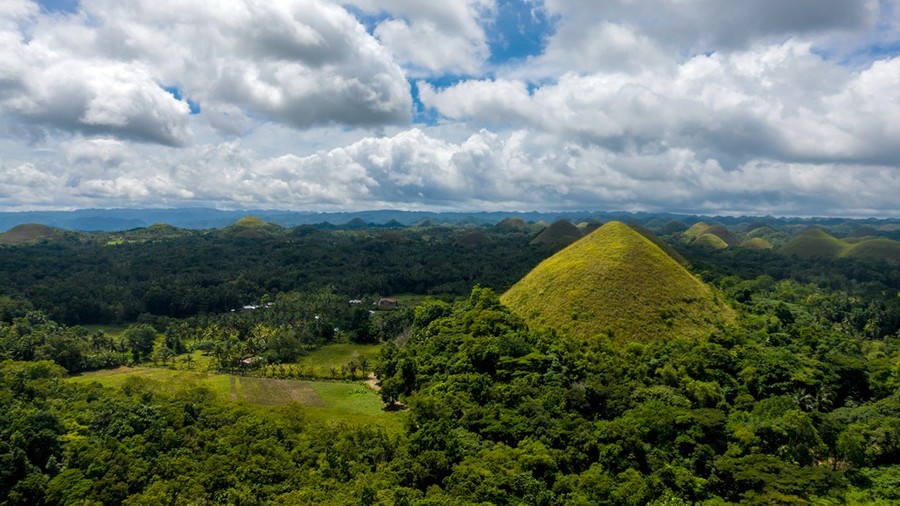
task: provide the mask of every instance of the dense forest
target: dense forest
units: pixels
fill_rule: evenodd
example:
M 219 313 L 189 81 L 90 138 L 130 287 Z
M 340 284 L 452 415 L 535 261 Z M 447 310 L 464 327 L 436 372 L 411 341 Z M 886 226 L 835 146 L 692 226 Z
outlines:
M 684 227 L 656 228 L 670 254 L 709 286 L 736 316 L 699 335 L 624 343 L 608 334 L 569 335 L 552 328 L 533 326 L 500 302 L 499 295 L 571 240 L 535 240 L 541 227 L 431 227 L 330 230 L 305 226 L 276 232 L 254 223 L 252 232 L 231 228 L 216 233 L 147 228 L 123 234 L 63 234 L 59 237 L 0 249 L 0 504 L 410 504 L 433 505 L 492 504 L 897 504 L 900 500 L 900 269 L 892 260 L 785 255 L 776 249 L 710 248 L 686 236 Z M 114 386 L 72 375 L 84 371 L 194 371 L 202 360 L 214 377 L 299 382 L 305 379 L 352 382 L 376 372 L 384 415 L 324 418 L 296 402 L 264 407 L 223 397 L 203 382 L 153 380 L 133 373 Z M 378 347 L 373 359 L 358 354 L 343 367 L 320 370 L 302 360 L 337 343 Z M 380 297 L 417 294 L 397 309 L 378 310 Z M 118 335 L 88 324 L 116 324 L 123 329 Z

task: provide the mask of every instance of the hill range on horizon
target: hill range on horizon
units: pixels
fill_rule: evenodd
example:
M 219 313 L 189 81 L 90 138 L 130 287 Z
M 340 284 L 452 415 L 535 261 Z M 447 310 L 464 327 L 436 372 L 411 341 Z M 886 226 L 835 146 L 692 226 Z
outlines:
M 458 225 L 502 225 L 506 219 L 520 220 L 525 223 L 568 221 L 572 223 L 619 221 L 640 223 L 658 232 L 651 224 L 677 222 L 691 226 L 701 223 L 695 230 L 709 228 L 706 222 L 729 226 L 752 222 L 761 225 L 837 226 L 852 222 L 854 231 L 861 227 L 890 226 L 900 231 L 900 218 L 787 217 L 761 216 L 713 216 L 641 211 L 637 212 L 589 210 L 577 211 L 437 211 L 376 210 L 325 212 L 271 210 L 222 210 L 210 208 L 195 208 L 135 209 L 118 208 L 114 209 L 81 209 L 69 211 L 30 211 L 0 212 L 0 232 L 5 232 L 19 225 L 37 224 L 59 229 L 86 232 L 97 231 L 114 232 L 148 227 L 155 224 L 164 224 L 179 228 L 192 229 L 226 228 L 248 215 L 284 227 L 327 224 L 342 226 L 355 221 L 369 225 L 387 225 L 393 222 L 402 226 L 412 226 L 424 223 Z

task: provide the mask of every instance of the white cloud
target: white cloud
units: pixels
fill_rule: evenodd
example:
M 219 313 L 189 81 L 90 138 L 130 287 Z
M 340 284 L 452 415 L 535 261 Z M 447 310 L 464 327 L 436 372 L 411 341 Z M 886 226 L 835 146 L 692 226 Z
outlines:
M 870 28 L 875 24 L 879 10 L 879 0 L 864 0 L 849 2 L 842 0 L 758 0 L 750 2 L 722 2 L 718 0 L 652 0 L 636 2 L 631 0 L 612 0 L 601 2 L 589 0 L 544 0 L 547 11 L 561 18 L 556 36 L 574 38 L 579 31 L 589 38 L 591 28 L 608 22 L 632 28 L 654 40 L 674 54 L 696 54 L 711 51 L 744 49 L 757 43 L 775 43 L 798 36 L 815 36 L 826 33 L 858 31 Z
M 438 90 L 422 85 L 421 100 L 452 121 L 467 121 L 483 125 L 518 124 L 614 150 L 654 150 L 666 147 L 683 147 L 707 154 L 731 166 L 759 157 L 800 161 L 882 162 L 898 155 L 898 98 L 891 90 L 900 89 L 900 59 L 882 60 L 859 72 L 825 61 L 811 52 L 808 44 L 791 41 L 779 45 L 756 47 L 747 51 L 725 55 L 697 56 L 674 68 L 634 75 L 625 73 L 566 74 L 555 83 L 538 87 L 529 95 L 524 82 L 505 80 L 466 82 Z
M 65 145 L 66 160 L 45 160 L 40 164 L 0 163 L 0 202 L 7 203 L 13 194 L 22 207 L 85 207 L 98 199 L 117 205 L 151 206 L 169 202 L 243 208 L 282 208 L 327 210 L 393 207 L 411 209 L 607 209 L 721 212 L 823 213 L 896 214 L 896 188 L 900 187 L 900 174 L 891 166 L 838 163 L 792 163 L 759 158 L 727 170 L 716 160 L 687 148 L 663 148 L 650 153 L 633 150 L 619 151 L 562 139 L 555 135 L 522 129 L 503 134 L 482 130 L 457 143 L 444 140 L 427 130 L 411 129 L 389 137 L 367 137 L 347 145 L 304 156 L 290 154 L 268 157 L 235 141 L 182 148 L 151 148 L 108 139 L 79 139 Z
M 412 103 L 404 73 L 375 39 L 368 35 L 358 21 L 337 4 L 315 0 L 281 0 L 277 1 L 229 0 L 220 2 L 155 0 L 84 0 L 81 13 L 67 16 L 44 16 L 30 4 L 16 2 L 10 11 L 0 15 L 0 114 L 24 125 L 35 135 L 56 131 L 106 135 L 176 146 L 192 140 L 189 105 L 162 89 L 172 85 L 210 111 L 210 123 L 230 134 L 245 132 L 252 120 L 274 120 L 299 128 L 323 124 L 366 126 L 408 122 Z
M 331 0 L 81 0 L 81 12 L 48 14 L 28 0 L 5 0 L 0 15 L 0 206 L 6 209 L 209 205 L 222 207 L 332 210 L 374 208 L 517 209 L 611 209 L 790 214 L 897 214 L 896 195 L 900 188 L 900 59 L 884 51 L 898 43 L 898 1 L 768 0 L 730 4 L 714 0 L 609 1 L 549 0 L 535 3 L 558 21 L 541 54 L 492 68 L 488 44 L 500 9 L 493 1 L 350 0 L 355 10 L 371 15 L 372 35 L 348 10 Z M 416 78 L 420 99 L 438 118 L 437 124 L 409 125 L 412 108 L 408 77 Z M 429 79 L 450 74 L 474 75 L 444 87 Z M 177 87 L 183 98 L 178 100 L 163 87 Z M 202 109 L 192 116 L 188 97 Z
M 374 33 L 392 52 L 397 60 L 410 68 L 414 75 L 454 74 L 474 74 L 480 72 L 490 55 L 486 34 L 482 26 L 495 12 L 495 0 L 464 0 L 448 2 L 426 2 L 418 0 L 350 0 L 352 4 L 370 13 L 386 13 L 390 16 L 376 25 Z

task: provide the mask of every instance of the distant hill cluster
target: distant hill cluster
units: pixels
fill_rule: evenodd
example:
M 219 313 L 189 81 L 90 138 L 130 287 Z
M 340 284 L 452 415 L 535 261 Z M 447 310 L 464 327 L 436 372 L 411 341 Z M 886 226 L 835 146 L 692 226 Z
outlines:
M 553 222 L 565 220 L 583 232 L 590 232 L 609 220 L 637 223 L 661 235 L 683 232 L 697 224 L 691 235 L 705 227 L 721 226 L 741 235 L 766 234 L 776 230 L 792 235 L 813 226 L 821 228 L 838 237 L 885 236 L 896 240 L 900 239 L 900 219 L 786 218 L 747 216 L 696 216 L 670 213 L 581 211 L 549 212 L 439 212 L 383 210 L 327 213 L 272 210 L 222 210 L 202 208 L 176 209 L 89 209 L 68 211 L 0 212 L 0 231 L 6 231 L 23 224 L 40 224 L 59 229 L 75 231 L 123 231 L 148 227 L 154 224 L 166 224 L 177 228 L 197 230 L 227 227 L 249 215 L 269 223 L 289 228 L 301 225 L 312 225 L 322 228 L 398 228 L 414 226 L 422 227 L 443 225 L 464 226 L 495 226 L 510 230 L 528 230 L 538 232 Z M 715 229 L 706 231 L 715 234 Z
M 512 234 L 531 237 L 530 245 L 554 251 L 566 247 L 611 221 L 627 222 L 631 229 L 651 241 L 681 265 L 688 266 L 687 262 L 673 245 L 683 245 L 717 251 L 738 249 L 764 251 L 807 258 L 852 258 L 869 261 L 900 262 L 900 220 L 855 220 L 828 218 L 807 219 L 759 217 L 730 217 L 708 222 L 697 216 L 674 217 L 668 214 L 636 213 L 437 213 L 394 211 L 376 211 L 356 213 L 293 213 L 261 211 L 253 215 L 242 215 L 233 211 L 187 209 L 155 211 L 98 210 L 67 213 L 0 213 L 0 226 L 31 218 L 43 221 L 16 224 L 0 235 L 0 245 L 14 245 L 75 238 L 79 232 L 91 231 L 108 233 L 108 243 L 141 242 L 187 236 L 202 233 L 237 239 L 258 239 L 288 234 L 300 236 L 327 230 L 416 229 L 439 227 L 461 230 L 455 243 L 473 247 L 489 244 L 494 234 Z M 135 216 L 164 220 L 148 226 Z

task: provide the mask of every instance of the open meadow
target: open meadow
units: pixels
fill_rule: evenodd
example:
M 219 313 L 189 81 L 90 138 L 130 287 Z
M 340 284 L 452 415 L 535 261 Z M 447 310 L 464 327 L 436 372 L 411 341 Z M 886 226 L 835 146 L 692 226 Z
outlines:
M 167 367 L 144 365 L 94 371 L 71 376 L 69 380 L 76 383 L 98 383 L 105 387 L 116 389 L 124 388 L 129 382 L 140 381 L 154 389 L 176 391 L 188 385 L 207 388 L 218 400 L 237 403 L 276 414 L 280 407 L 292 405 L 292 409 L 302 408 L 307 419 L 351 421 L 392 425 L 399 422 L 395 412 L 385 411 L 379 395 L 362 381 L 307 380 L 267 378 L 233 374 L 222 374 L 212 371 L 209 358 L 196 351 L 192 356 L 189 369 L 184 355 Z M 335 344 L 323 347 L 306 356 L 297 364 L 288 364 L 323 372 L 322 376 L 334 366 L 338 369 L 349 360 L 361 356 L 372 358 L 377 354 L 378 346 Z

